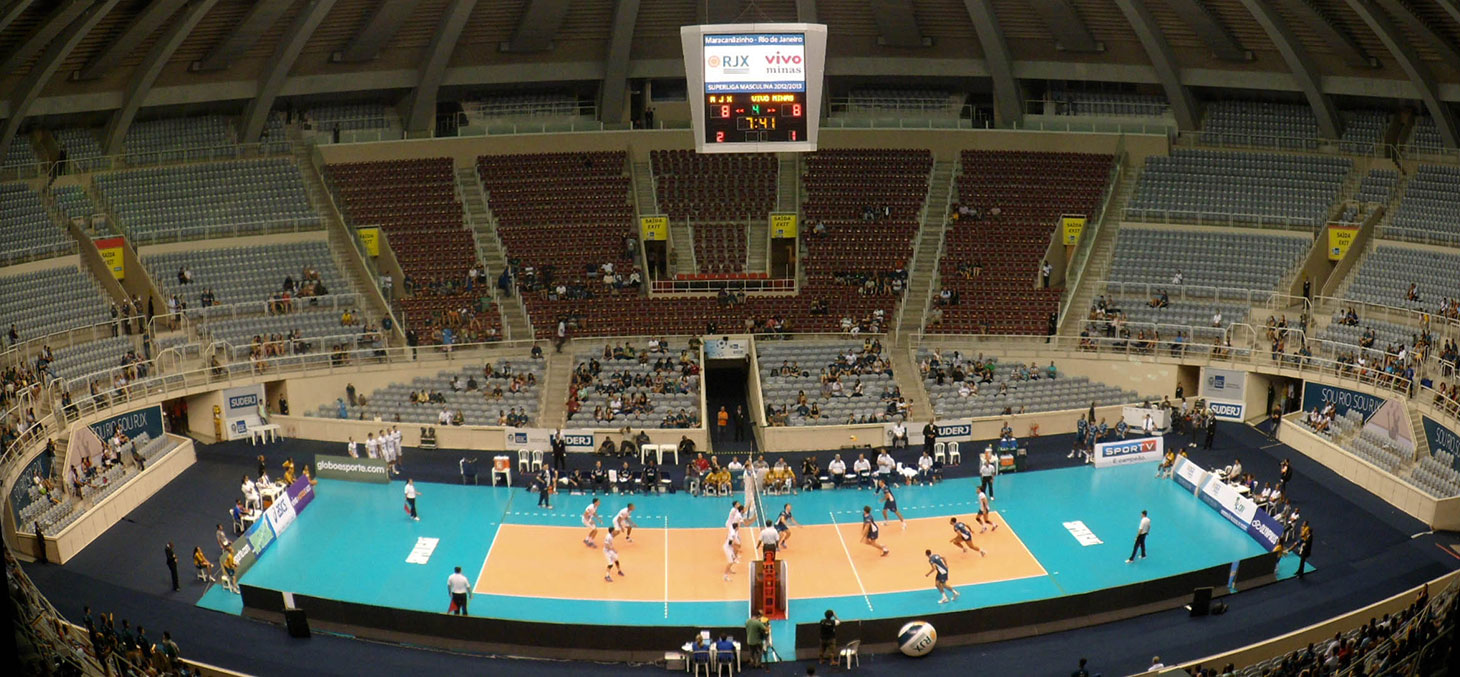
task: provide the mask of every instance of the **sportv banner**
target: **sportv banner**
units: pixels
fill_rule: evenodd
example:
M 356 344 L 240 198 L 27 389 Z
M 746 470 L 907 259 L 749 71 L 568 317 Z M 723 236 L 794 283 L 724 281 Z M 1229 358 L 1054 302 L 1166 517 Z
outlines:
M 1208 367 L 1204 367 L 1199 392 L 1202 398 L 1238 402 L 1243 402 L 1247 373 L 1243 371 Z
M 1344 416 L 1351 408 L 1359 411 L 1366 422 L 1385 402 L 1384 398 L 1362 392 L 1309 381 L 1304 384 L 1302 409 L 1310 411 L 1315 407 L 1321 407 L 1331 402 L 1335 405 L 1337 415 Z
M 509 450 L 525 448 L 530 449 L 551 450 L 550 437 L 556 431 L 545 428 L 507 428 L 504 433 L 505 448 Z M 572 452 L 593 452 L 596 448 L 596 432 L 586 429 L 566 429 L 562 431 L 567 451 Z
M 1460 436 L 1439 422 L 1424 415 L 1422 419 L 1423 432 L 1433 455 L 1443 451 L 1452 454 L 1460 464 Z
M 101 439 L 105 440 L 113 436 L 118 428 L 130 438 L 134 438 L 144 432 L 152 439 L 157 439 L 164 434 L 162 411 L 160 406 L 152 406 L 114 416 L 92 424 L 88 427 Z
M 384 459 L 374 459 L 365 457 L 357 458 L 345 456 L 316 455 L 315 474 L 320 479 L 332 479 L 385 484 L 389 482 L 387 463 Z
M 1129 464 L 1159 461 L 1164 453 L 1164 442 L 1162 437 L 1149 437 L 1096 444 L 1094 464 L 1097 468 L 1110 467 Z
M 260 383 L 255 385 L 233 388 L 222 391 L 224 421 L 227 440 L 240 439 L 249 436 L 249 429 L 263 425 L 260 412 L 264 399 L 263 387 Z

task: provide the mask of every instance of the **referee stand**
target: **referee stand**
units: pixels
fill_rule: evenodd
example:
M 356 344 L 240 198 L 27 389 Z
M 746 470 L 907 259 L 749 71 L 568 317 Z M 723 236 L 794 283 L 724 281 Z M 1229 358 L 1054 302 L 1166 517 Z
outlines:
M 766 639 L 766 662 L 774 662 L 782 660 L 774 645 L 773 637 L 784 634 L 789 642 L 787 646 L 794 646 L 794 625 L 787 621 L 787 611 L 786 562 L 777 558 L 775 549 L 762 550 L 763 558 L 757 562 L 753 568 L 751 597 L 752 615 L 770 618 L 771 634 Z

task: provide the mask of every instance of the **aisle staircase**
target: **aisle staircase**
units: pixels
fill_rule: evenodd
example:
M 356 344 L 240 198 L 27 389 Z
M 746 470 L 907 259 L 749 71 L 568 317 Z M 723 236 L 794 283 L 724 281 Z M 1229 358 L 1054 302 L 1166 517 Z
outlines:
M 545 348 L 544 353 L 547 363 L 541 390 L 543 399 L 541 403 L 538 426 L 548 428 L 558 428 L 565 425 L 566 415 L 566 400 L 574 363 L 575 342 L 571 342 L 563 346 L 563 353 L 558 353 L 550 348 Z
M 957 172 L 957 163 L 954 159 L 935 162 L 930 178 L 929 187 L 909 269 L 909 280 L 897 318 L 895 346 L 904 347 L 910 345 L 911 339 L 922 327 L 924 310 L 933 291 L 948 221 L 948 211 L 951 204 Z
M 1069 302 L 1062 307 L 1059 330 L 1059 334 L 1069 336 L 1078 335 L 1084 326 L 1088 311 L 1098 294 L 1103 293 L 1102 284 L 1109 274 L 1118 235 L 1123 222 L 1122 215 L 1134 191 L 1141 169 L 1140 165 L 1129 164 L 1120 174 L 1102 223 L 1096 232 L 1087 258 L 1075 288 L 1070 288 L 1067 281 L 1066 297 Z M 1070 276 L 1076 274 L 1073 269 L 1066 273 Z
M 463 203 L 465 219 L 474 239 L 478 260 L 483 263 L 488 274 L 493 279 L 492 287 L 502 320 L 504 338 L 508 340 L 524 340 L 534 338 L 533 328 L 519 294 L 504 297 L 496 290 L 495 279 L 509 265 L 505 250 L 496 232 L 495 221 L 490 210 L 486 193 L 474 166 L 455 168 L 457 189 Z

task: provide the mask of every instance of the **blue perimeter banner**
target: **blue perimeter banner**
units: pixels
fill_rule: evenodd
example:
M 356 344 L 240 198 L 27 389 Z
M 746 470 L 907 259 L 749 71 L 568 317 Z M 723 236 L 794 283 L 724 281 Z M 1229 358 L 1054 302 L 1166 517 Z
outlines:
M 152 439 L 157 439 L 164 434 L 162 411 L 160 406 L 155 405 L 149 407 L 121 414 L 90 425 L 90 429 L 103 441 L 111 437 L 118 426 L 129 438 L 134 438 L 144 431 Z
M 1309 412 L 1315 407 L 1322 407 L 1331 402 L 1335 405 L 1337 416 L 1343 416 L 1351 409 L 1356 409 L 1361 413 L 1366 423 L 1386 401 L 1384 398 L 1366 393 L 1309 381 L 1304 384 L 1302 409 Z
M 1195 493 L 1205 505 L 1214 510 L 1235 526 L 1242 529 L 1255 541 L 1269 552 L 1276 548 L 1281 537 L 1282 527 L 1276 519 L 1257 507 L 1253 501 L 1243 496 L 1216 476 L 1209 473 L 1187 458 L 1180 457 L 1171 478 L 1182 488 Z
M 1439 422 L 1426 416 L 1422 416 L 1423 431 L 1432 455 L 1442 451 L 1450 453 L 1455 457 L 1456 463 L 1460 466 L 1460 436 Z

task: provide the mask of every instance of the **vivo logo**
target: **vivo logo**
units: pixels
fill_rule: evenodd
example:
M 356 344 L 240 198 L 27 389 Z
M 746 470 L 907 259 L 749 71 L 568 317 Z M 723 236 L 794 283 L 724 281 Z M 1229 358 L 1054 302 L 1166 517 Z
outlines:
M 782 55 L 778 52 L 772 55 L 768 55 L 765 57 L 767 65 L 800 65 L 803 61 L 802 57 L 797 55 Z

